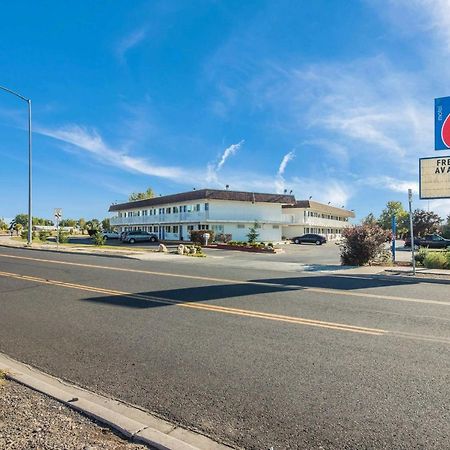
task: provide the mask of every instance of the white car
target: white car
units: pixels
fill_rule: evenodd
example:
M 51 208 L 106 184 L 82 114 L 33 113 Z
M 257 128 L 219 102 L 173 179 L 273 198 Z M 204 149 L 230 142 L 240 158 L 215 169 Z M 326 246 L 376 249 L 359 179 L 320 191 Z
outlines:
M 111 239 L 119 239 L 119 233 L 112 231 L 106 231 L 102 233 L 103 236 L 106 240 Z

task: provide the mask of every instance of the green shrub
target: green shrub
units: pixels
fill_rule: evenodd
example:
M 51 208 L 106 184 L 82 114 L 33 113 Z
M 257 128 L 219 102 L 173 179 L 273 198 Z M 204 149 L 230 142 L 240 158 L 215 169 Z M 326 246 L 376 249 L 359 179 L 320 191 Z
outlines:
M 44 242 L 50 237 L 50 233 L 48 231 L 42 230 L 39 233 L 39 240 L 43 241 Z
M 104 236 L 99 231 L 91 236 L 95 246 L 102 246 L 105 244 L 106 240 Z
M 28 236 L 28 231 L 26 230 L 22 230 L 20 234 L 20 235 L 23 240 L 27 240 Z
M 425 257 L 423 263 L 426 268 L 435 269 L 450 269 L 450 261 L 449 252 L 428 252 Z
M 427 254 L 428 253 L 426 249 L 421 248 L 418 253 L 415 254 L 415 261 L 419 264 L 423 265 L 424 263 L 425 258 Z
M 69 235 L 68 233 L 63 231 L 59 231 L 58 237 L 59 243 L 64 244 L 69 242 Z
M 255 243 L 259 235 L 259 234 L 257 231 L 258 228 L 260 228 L 260 226 L 258 222 L 256 220 L 253 225 L 248 229 L 249 231 L 247 235 L 248 241 L 248 243 L 252 244 Z

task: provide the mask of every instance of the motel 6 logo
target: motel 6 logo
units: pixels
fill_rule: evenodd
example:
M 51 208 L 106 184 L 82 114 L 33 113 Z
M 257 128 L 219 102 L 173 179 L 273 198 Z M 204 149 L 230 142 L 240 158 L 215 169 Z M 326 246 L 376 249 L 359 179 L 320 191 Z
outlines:
M 441 98 L 435 98 L 435 150 L 445 150 L 450 149 L 450 97 L 445 97 Z

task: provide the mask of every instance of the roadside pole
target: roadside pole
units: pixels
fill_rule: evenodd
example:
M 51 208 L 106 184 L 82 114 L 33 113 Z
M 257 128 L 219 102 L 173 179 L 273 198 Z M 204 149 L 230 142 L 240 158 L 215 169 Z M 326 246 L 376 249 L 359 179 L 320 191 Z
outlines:
M 411 253 L 413 272 L 414 277 L 416 274 L 415 254 L 414 250 L 415 246 L 414 239 L 413 220 L 412 213 L 412 189 L 408 189 L 409 214 L 410 218 L 410 225 L 411 247 Z
M 396 238 L 397 226 L 396 215 L 392 216 L 392 258 L 394 265 L 396 261 Z
M 54 216 L 56 221 L 56 226 L 57 232 L 56 239 L 57 249 L 59 249 L 59 222 L 62 216 L 62 209 L 60 208 L 55 208 L 54 212 Z

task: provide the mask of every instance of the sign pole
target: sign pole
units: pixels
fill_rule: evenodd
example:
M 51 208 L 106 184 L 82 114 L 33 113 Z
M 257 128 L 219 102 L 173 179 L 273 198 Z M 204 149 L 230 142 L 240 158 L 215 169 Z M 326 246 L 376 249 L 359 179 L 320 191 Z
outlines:
M 410 225 L 411 247 L 411 253 L 413 272 L 413 276 L 417 275 L 416 274 L 415 253 L 414 249 L 415 245 L 414 240 L 413 221 L 412 210 L 412 189 L 408 189 L 409 214 L 410 218 Z
M 54 211 L 54 215 L 56 222 L 57 233 L 56 237 L 56 241 L 57 249 L 59 249 L 59 223 L 62 216 L 62 209 L 60 208 L 55 208 Z
M 396 261 L 396 240 L 397 224 L 396 217 L 394 214 L 392 217 L 392 257 L 394 265 Z

